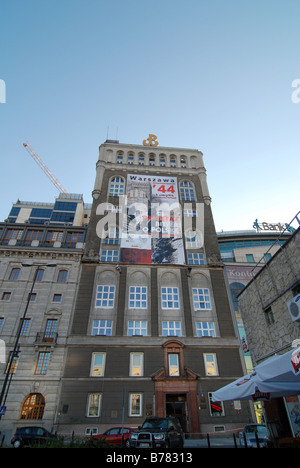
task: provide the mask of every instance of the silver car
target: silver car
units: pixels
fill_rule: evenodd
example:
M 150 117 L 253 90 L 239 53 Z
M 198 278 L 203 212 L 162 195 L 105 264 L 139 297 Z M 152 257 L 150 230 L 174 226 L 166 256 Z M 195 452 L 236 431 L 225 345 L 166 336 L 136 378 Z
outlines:
M 245 447 L 245 440 L 246 438 L 246 443 L 249 448 L 263 447 L 267 447 L 270 441 L 270 435 L 267 426 L 262 424 L 247 424 L 244 428 L 239 434 L 239 439 L 241 447 Z

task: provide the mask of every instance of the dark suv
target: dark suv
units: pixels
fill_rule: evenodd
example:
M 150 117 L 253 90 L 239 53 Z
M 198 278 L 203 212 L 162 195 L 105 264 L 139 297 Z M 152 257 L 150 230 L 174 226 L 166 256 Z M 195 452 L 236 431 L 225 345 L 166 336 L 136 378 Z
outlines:
M 55 439 L 58 437 L 41 427 L 35 427 L 27 427 L 17 428 L 16 432 L 11 441 L 14 448 L 19 448 L 25 446 L 31 446 L 40 444 L 45 442 L 51 439 Z
M 139 427 L 137 431 L 132 433 L 130 437 L 130 448 L 145 448 L 166 447 L 164 448 L 175 447 L 183 448 L 184 437 L 182 429 L 177 419 L 170 417 L 162 418 L 156 417 L 152 417 L 146 419 L 141 427 Z

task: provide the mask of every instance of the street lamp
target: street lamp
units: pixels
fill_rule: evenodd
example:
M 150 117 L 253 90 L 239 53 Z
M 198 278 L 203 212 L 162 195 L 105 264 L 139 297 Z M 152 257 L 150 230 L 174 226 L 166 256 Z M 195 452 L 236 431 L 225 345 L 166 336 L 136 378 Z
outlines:
M 29 305 L 35 284 L 37 280 L 39 272 L 41 269 L 41 267 L 56 267 L 58 264 L 28 264 L 22 263 L 22 267 L 30 267 L 37 266 L 34 276 L 33 281 L 30 292 L 27 299 L 27 303 L 25 308 L 24 313 L 19 326 L 14 346 L 6 373 L 1 392 L 0 399 L 0 409 L 1 411 L 0 416 L 0 420 L 3 413 L 3 407 L 2 402 L 6 403 L 5 402 L 7 397 L 8 389 L 6 395 L 5 394 L 6 389 L 10 375 L 10 373 L 14 359 L 19 353 L 19 341 L 23 327 Z

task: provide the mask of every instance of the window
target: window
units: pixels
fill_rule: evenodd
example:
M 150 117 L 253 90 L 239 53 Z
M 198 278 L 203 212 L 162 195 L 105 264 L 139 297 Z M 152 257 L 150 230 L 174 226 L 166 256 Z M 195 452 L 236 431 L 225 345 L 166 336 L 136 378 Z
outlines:
M 193 230 L 190 230 L 185 233 L 186 244 L 186 248 L 188 249 L 192 248 L 195 249 L 202 248 L 203 246 L 203 238 L 200 234 Z
M 71 248 L 75 248 L 77 243 L 82 242 L 83 242 L 84 236 L 82 232 L 68 232 L 65 240 L 64 247 Z
M 265 253 L 264 256 L 265 262 L 267 263 L 271 258 L 271 254 L 269 253 Z
M 254 263 L 254 258 L 253 254 L 246 254 L 246 258 L 247 262 Z
M 9 280 L 14 281 L 18 280 L 20 272 L 20 268 L 12 268 L 9 278 Z
M 44 270 L 42 269 L 37 269 L 36 272 L 36 280 L 37 282 L 41 282 L 43 278 L 44 274 Z
M 0 333 L 2 328 L 4 322 L 4 318 L 2 317 L 0 317 Z M 0 350 L 0 357 L 1 355 L 1 348 Z M 1 363 L 3 361 L 1 360 L 0 360 Z
M 45 405 L 45 400 L 43 396 L 41 394 L 37 393 L 33 393 L 28 396 L 25 400 L 23 404 L 20 416 L 21 421 L 22 420 L 41 420 L 43 417 Z
M 53 297 L 52 302 L 54 302 L 58 303 L 62 301 L 62 294 L 54 294 Z
M 58 274 L 57 282 L 62 283 L 66 282 L 67 280 L 68 271 L 66 270 L 60 270 Z
M 51 246 L 53 246 L 55 242 L 61 242 L 63 237 L 63 232 L 61 231 L 48 231 L 44 242 L 45 246 L 53 247 Z
M 103 242 L 104 244 L 115 245 L 119 244 L 119 230 L 117 227 L 113 226 L 108 226 L 108 229 L 104 231 L 104 238 Z
M 92 358 L 91 368 L 90 375 L 93 376 L 104 376 L 105 364 L 106 353 L 93 353 Z
M 15 374 L 17 369 L 20 357 L 20 353 L 15 354 L 14 359 L 13 356 L 13 352 L 11 351 L 8 358 L 6 365 L 5 373 L 7 373 L 9 369 L 10 364 L 12 361 L 11 367 L 9 373 L 11 374 Z
M 115 177 L 111 179 L 109 187 L 109 196 L 119 196 L 124 194 L 125 183 L 124 180 L 120 177 Z
M 215 325 L 214 322 L 196 322 L 196 336 L 199 337 L 216 337 L 215 329 Z
M 273 312 L 271 307 L 268 308 L 264 311 L 268 326 L 269 325 L 271 325 L 275 323 L 275 320 Z
M 57 323 L 57 319 L 48 319 L 47 321 L 43 339 L 44 342 L 52 342 L 55 340 L 56 336 Z
M 178 376 L 180 375 L 179 368 L 179 355 L 177 354 L 170 354 L 172 353 L 168 354 L 169 375 L 170 376 Z
M 187 253 L 188 263 L 188 264 L 197 265 L 205 265 L 205 263 L 204 254 L 200 253 Z
M 24 245 L 31 245 L 31 242 L 35 240 L 36 240 L 40 241 L 42 237 L 43 231 L 39 230 L 28 230 L 25 237 Z
M 34 302 L 36 301 L 37 294 L 35 293 L 29 293 L 27 299 L 27 301 Z
M 210 310 L 211 308 L 210 296 L 209 289 L 207 288 L 193 288 L 192 291 L 193 295 L 194 309 L 197 310 Z
M 129 416 L 142 416 L 142 394 L 140 393 L 130 393 L 129 396 Z
M 176 157 L 175 155 L 171 155 L 170 158 L 170 166 L 172 167 L 176 167 L 177 163 L 176 165 Z
M 37 363 L 35 371 L 35 374 L 43 375 L 47 374 L 46 373 L 50 358 L 50 352 L 39 352 Z
M 92 332 L 92 336 L 111 336 L 112 334 L 112 321 L 110 320 L 95 320 L 93 321 Z
M 117 154 L 117 162 L 116 160 L 117 164 L 123 164 L 123 154 L 119 153 L 121 154 Z
M 102 395 L 101 393 L 90 393 L 88 396 L 87 415 L 87 417 L 99 417 L 100 415 L 100 410 Z
M 31 323 L 31 319 L 22 319 L 20 321 L 19 328 L 21 327 L 20 337 L 21 336 L 28 336 L 30 324 Z
M 114 307 L 115 287 L 116 286 L 102 285 L 98 285 L 97 288 L 96 298 L 96 302 L 95 306 L 98 308 L 102 307 L 105 308 L 112 308 Z
M 100 261 L 103 262 L 118 262 L 118 258 L 119 254 L 118 250 L 102 250 L 100 256 Z
M 142 154 L 140 154 L 139 157 L 139 165 L 144 165 L 145 163 L 145 156 Z
M 185 168 L 187 167 L 186 160 L 185 156 L 181 156 L 180 159 L 180 167 Z
M 134 165 L 134 155 L 133 154 L 129 154 L 128 157 L 128 164 L 132 165 L 133 163 Z
M 135 286 L 131 286 L 129 290 L 129 307 L 132 308 L 147 308 L 147 287 Z
M 147 321 L 128 321 L 128 336 L 134 336 L 138 335 L 143 336 L 147 336 Z
M 162 308 L 165 309 L 178 309 L 179 307 L 179 292 L 177 287 L 163 287 L 161 288 L 162 300 Z
M 162 335 L 165 336 L 181 336 L 181 322 L 179 321 L 163 321 L 162 324 Z
M 181 199 L 181 200 L 190 201 L 195 201 L 195 194 L 193 184 L 187 181 L 183 181 L 181 182 L 180 183 L 179 188 Z M 182 164 L 181 167 L 183 167 Z
M 205 353 L 204 355 L 204 359 L 206 375 L 209 376 L 217 376 L 218 374 L 217 362 L 216 355 L 213 353 Z
M 208 394 L 210 406 L 210 414 L 212 417 L 216 417 L 225 416 L 223 402 L 216 401 L 212 401 L 212 394 L 210 391 Z
M 3 239 L 2 240 L 2 244 L 6 245 L 8 244 L 10 240 L 20 240 L 22 236 L 23 230 L 15 229 L 7 229 L 7 230 Z
M 143 376 L 143 364 L 144 354 L 142 353 L 137 353 L 134 352 L 130 353 L 130 376 Z
M 11 292 L 3 292 L 1 299 L 1 300 L 6 301 L 10 301 L 11 296 Z

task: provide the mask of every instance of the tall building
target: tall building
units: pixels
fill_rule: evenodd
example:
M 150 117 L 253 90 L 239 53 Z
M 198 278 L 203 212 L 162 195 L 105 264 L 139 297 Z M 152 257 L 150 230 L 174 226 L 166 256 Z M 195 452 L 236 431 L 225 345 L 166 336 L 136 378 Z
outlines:
M 100 146 L 97 164 L 92 206 L 82 261 L 76 301 L 67 342 L 67 352 L 55 427 L 60 433 L 94 434 L 120 424 L 139 426 L 148 415 L 162 416 L 173 415 L 178 417 L 186 434 L 241 427 L 252 419 L 247 401 L 237 406 L 225 403 L 211 404 L 211 393 L 244 373 L 238 338 L 228 297 L 221 257 L 214 225 L 202 153 L 194 149 L 160 147 L 154 135 L 150 135 L 141 145 L 121 144 L 117 141 L 107 141 Z

